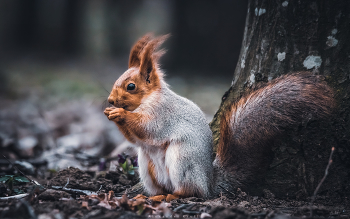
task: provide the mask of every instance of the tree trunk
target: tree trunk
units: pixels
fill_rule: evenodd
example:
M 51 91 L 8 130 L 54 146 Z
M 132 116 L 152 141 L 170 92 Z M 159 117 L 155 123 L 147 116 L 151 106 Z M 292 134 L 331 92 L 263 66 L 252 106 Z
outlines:
M 222 103 L 211 124 L 214 137 L 215 150 L 219 139 L 220 117 L 227 106 L 239 99 L 245 88 L 257 83 L 264 83 L 284 74 L 299 71 L 311 71 L 317 75 L 323 75 L 327 83 L 334 89 L 338 106 L 335 115 L 327 121 L 306 122 L 288 130 L 285 138 L 276 141 L 271 150 L 274 158 L 264 179 L 258 187 L 268 189 L 278 196 L 283 197 L 304 197 L 312 194 L 323 176 L 332 147 L 335 147 L 333 162 L 326 180 L 321 187 L 318 194 L 345 196 L 350 194 L 350 105 L 350 27 L 350 2 L 345 0 L 341 1 L 311 1 L 307 0 L 299 1 L 280 1 L 250 0 L 248 4 L 248 10 L 240 56 L 234 74 L 232 85 L 223 98 Z

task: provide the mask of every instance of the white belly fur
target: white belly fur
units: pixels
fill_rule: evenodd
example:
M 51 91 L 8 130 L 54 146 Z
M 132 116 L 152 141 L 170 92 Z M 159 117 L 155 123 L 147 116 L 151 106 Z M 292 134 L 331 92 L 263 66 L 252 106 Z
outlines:
M 176 158 L 177 154 L 176 146 L 172 146 L 170 145 L 166 151 L 162 148 L 156 148 L 155 145 L 153 150 L 146 150 L 142 147 L 139 148 L 139 152 L 138 157 L 140 177 L 143 184 L 150 195 L 157 195 L 165 193 L 173 193 L 176 186 L 176 179 L 171 179 L 171 175 L 176 171 Z M 150 161 L 152 161 L 154 165 L 155 178 L 156 178 L 158 185 L 154 184 L 149 172 L 148 167 Z M 164 189 L 160 189 L 159 187 L 160 186 Z

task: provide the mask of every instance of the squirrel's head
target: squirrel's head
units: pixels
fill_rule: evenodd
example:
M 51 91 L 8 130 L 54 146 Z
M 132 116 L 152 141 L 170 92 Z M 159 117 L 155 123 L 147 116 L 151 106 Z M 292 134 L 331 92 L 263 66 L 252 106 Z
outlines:
M 129 69 L 117 79 L 108 98 L 108 102 L 118 108 L 124 108 L 125 110 L 132 111 L 136 109 L 140 105 L 143 98 L 155 91 L 160 89 L 161 85 L 161 81 L 163 76 L 158 67 L 158 60 L 165 52 L 164 50 L 156 51 L 157 48 L 167 39 L 169 35 L 165 35 L 152 39 L 151 34 L 147 34 L 137 41 L 131 50 L 129 61 Z

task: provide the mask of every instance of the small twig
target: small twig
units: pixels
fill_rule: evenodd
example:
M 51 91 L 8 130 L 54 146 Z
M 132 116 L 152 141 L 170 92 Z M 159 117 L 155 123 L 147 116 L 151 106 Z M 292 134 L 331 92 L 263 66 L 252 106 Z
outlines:
M 97 195 L 97 192 L 95 192 L 87 190 L 82 190 L 78 189 L 68 188 L 67 187 L 69 184 L 69 178 L 67 178 L 67 182 L 64 187 L 60 186 L 51 186 L 52 189 L 58 190 L 62 190 L 72 194 L 78 194 L 89 195 L 87 196 L 92 195 Z M 102 184 L 100 188 L 101 190 L 102 186 Z
M 262 217 L 267 215 L 267 212 L 262 212 L 260 213 L 253 213 L 249 216 L 254 217 Z
M 311 203 L 313 203 L 315 199 L 319 189 L 323 183 L 326 178 L 327 177 L 329 168 L 333 161 L 332 162 L 332 157 L 335 149 L 336 148 L 332 147 L 331 153 L 330 155 L 328 164 L 325 170 L 325 172 L 324 177 L 323 177 L 318 185 L 315 190 L 313 195 Z
M 21 171 L 16 167 L 18 166 L 16 166 L 4 155 L 2 155 L 12 166 L 26 178 L 31 182 L 32 182 L 32 183 L 37 185 L 37 183 L 33 180 L 31 179 L 27 176 Z
M 183 204 L 179 206 L 172 211 L 177 212 L 178 212 L 183 209 L 187 207 L 189 205 L 187 204 Z
M 95 193 L 97 193 L 102 189 L 102 185 L 101 185 L 97 192 Z
M 83 190 L 77 189 L 67 188 L 60 186 L 51 186 L 52 189 L 58 190 L 62 190 L 69 193 L 73 194 L 86 195 L 90 196 L 91 195 L 99 195 L 95 192 L 94 192 L 87 190 Z
M 318 191 L 326 178 L 327 177 L 329 168 L 333 161 L 332 158 L 335 148 L 333 147 L 332 147 L 329 159 L 328 164 L 325 170 L 325 173 L 323 177 L 318 185 L 315 190 L 310 204 L 310 208 L 312 206 L 315 200 L 316 196 L 318 192 Z M 310 215 L 312 218 L 313 213 L 312 209 L 310 209 Z
M 184 209 L 181 211 L 185 214 L 199 214 L 202 212 L 198 211 L 193 211 L 192 208 L 198 204 L 195 203 L 191 203 L 193 204 L 190 204 Z
M 66 188 L 69 183 L 69 179 L 68 177 L 66 185 L 62 188 Z

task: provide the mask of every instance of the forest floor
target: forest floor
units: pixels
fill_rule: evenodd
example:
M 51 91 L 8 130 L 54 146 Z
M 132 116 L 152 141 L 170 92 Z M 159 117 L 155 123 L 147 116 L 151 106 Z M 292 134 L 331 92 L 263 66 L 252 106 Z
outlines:
M 219 197 L 209 200 L 193 197 L 174 200 L 169 203 L 163 202 L 156 202 L 146 199 L 136 199 L 123 195 L 123 191 L 138 182 L 137 172 L 132 175 L 120 170 L 95 172 L 91 171 L 83 171 L 77 168 L 71 167 L 55 173 L 48 172 L 45 179 L 31 176 L 39 185 L 34 186 L 30 183 L 17 183 L 11 188 L 18 193 L 25 193 L 27 197 L 7 199 L 0 198 L 0 218 L 29 218 L 33 219 L 79 218 L 91 219 L 100 218 L 159 218 L 163 217 L 188 218 L 300 218 L 349 218 L 350 207 L 347 202 L 334 203 L 326 197 L 322 196 L 317 198 L 315 203 L 311 205 L 309 199 L 302 200 L 282 199 L 275 198 L 271 192 L 265 190 L 263 196 L 250 196 L 239 189 L 228 194 L 224 193 Z M 2 196 L 8 192 L 2 186 Z
M 298 197 L 298 199 L 280 199 L 266 189 L 261 196 L 252 196 L 239 189 L 235 191 L 225 191 L 218 197 L 209 200 L 193 197 L 165 202 L 153 202 L 147 199 L 132 200 L 133 196 L 124 195 L 124 191 L 139 182 L 134 146 L 126 141 L 113 122 L 108 121 L 103 114 L 108 91 L 101 89 L 101 84 L 109 90 L 118 75 L 112 75 L 113 71 L 123 71 L 116 66 L 102 66 L 89 67 L 86 63 L 81 67 L 68 63 L 54 67 L 28 61 L 24 63 L 14 63 L 0 70 L 0 150 L 0 162 L 0 219 L 6 218 L 45 219 L 82 218 L 86 219 L 101 218 L 161 218 L 165 217 L 190 218 L 350 218 L 350 203 L 347 197 L 336 199 L 320 194 L 316 196 L 315 202 L 311 204 L 311 197 Z M 209 122 L 219 105 L 223 94 L 229 86 L 230 81 L 194 76 L 192 78 L 170 77 L 168 81 L 176 92 L 196 102 L 206 114 Z M 93 74 L 94 70 L 100 74 Z

